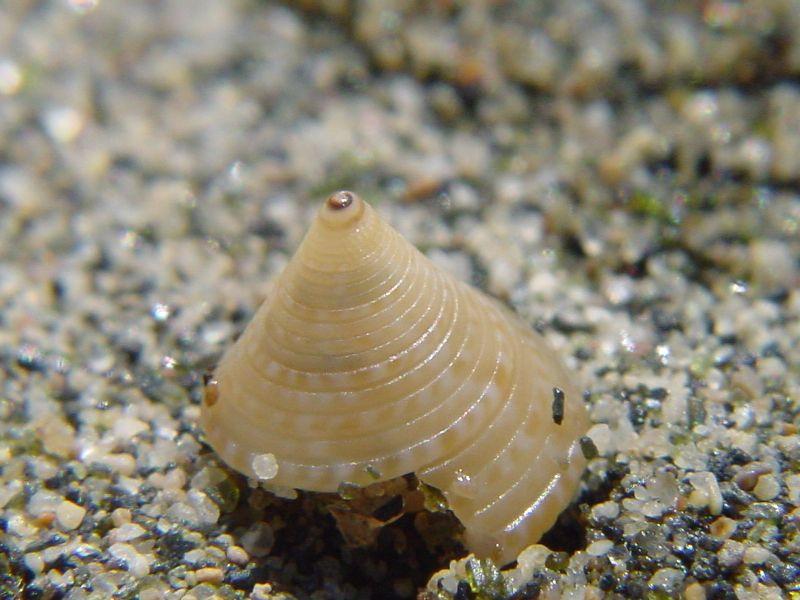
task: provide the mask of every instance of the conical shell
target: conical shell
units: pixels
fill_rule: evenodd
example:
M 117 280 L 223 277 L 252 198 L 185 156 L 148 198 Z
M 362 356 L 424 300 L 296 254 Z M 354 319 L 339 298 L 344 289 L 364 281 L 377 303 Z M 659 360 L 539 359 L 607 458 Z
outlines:
M 202 420 L 208 441 L 228 464 L 253 478 L 269 478 L 270 484 L 331 493 L 344 482 L 366 485 L 412 472 L 444 493 L 452 510 L 465 527 L 467 544 L 475 553 L 504 561 L 513 560 L 521 549 L 539 539 L 574 496 L 584 465 L 579 442 L 589 425 L 574 374 L 568 372 L 545 341 L 502 305 L 437 268 L 354 194 L 340 191 L 322 206 L 306 237 L 240 339 L 224 355 L 203 403 Z M 554 414 L 554 395 L 560 397 L 563 390 L 563 420 Z

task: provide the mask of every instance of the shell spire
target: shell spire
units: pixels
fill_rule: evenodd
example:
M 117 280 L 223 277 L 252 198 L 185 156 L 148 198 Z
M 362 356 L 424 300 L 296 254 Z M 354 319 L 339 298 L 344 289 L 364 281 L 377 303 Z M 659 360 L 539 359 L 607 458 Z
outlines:
M 228 464 L 249 476 L 287 487 L 331 493 L 344 482 L 364 485 L 414 472 L 424 482 L 441 490 L 465 528 L 466 543 L 472 551 L 507 563 L 524 547 L 538 540 L 576 493 L 585 462 L 578 442 L 590 425 L 573 374 L 568 372 L 544 340 L 501 304 L 440 270 L 386 223 L 354 193 L 342 191 L 325 201 L 296 253 L 279 277 L 244 333 L 223 357 L 202 407 L 202 422 L 208 441 Z M 554 418 L 554 390 L 559 391 L 559 424 Z

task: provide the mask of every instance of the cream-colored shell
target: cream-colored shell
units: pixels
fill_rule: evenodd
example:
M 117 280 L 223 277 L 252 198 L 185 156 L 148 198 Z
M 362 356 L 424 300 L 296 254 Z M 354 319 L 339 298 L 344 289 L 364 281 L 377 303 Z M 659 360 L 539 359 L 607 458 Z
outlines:
M 548 530 L 575 494 L 585 464 L 578 439 L 587 432 L 588 420 L 574 374 L 568 372 L 545 341 L 502 305 L 436 267 L 354 194 L 340 191 L 322 206 L 303 242 L 240 339 L 223 357 L 201 412 L 207 440 L 228 464 L 251 477 L 259 477 L 258 460 L 278 467 L 269 483 L 306 490 L 333 492 L 344 482 L 366 485 L 413 472 L 424 482 L 441 490 L 466 530 L 466 543 L 472 551 L 506 562 Z M 560 426 L 552 419 L 555 387 L 565 392 L 564 417 Z

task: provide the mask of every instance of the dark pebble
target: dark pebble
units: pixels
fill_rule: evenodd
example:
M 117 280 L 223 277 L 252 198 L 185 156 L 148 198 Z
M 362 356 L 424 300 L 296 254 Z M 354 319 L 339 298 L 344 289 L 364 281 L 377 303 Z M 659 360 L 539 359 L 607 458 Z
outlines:
M 79 565 L 71 555 L 62 554 L 53 561 L 48 564 L 48 569 L 56 569 L 63 573 L 69 571 Z
M 180 532 L 172 530 L 162 536 L 157 545 L 160 551 L 165 554 L 168 558 L 175 559 L 181 559 L 185 553 L 195 548 L 197 544 L 184 538 Z
M 679 316 L 673 313 L 669 313 L 657 308 L 652 311 L 652 317 L 654 325 L 662 332 L 667 332 L 673 330 L 682 330 L 683 328 Z
M 42 356 L 36 351 L 30 351 L 22 349 L 17 357 L 17 364 L 24 369 L 31 372 L 40 372 L 42 373 L 46 371 L 46 364 Z
M 462 580 L 463 581 L 459 581 L 456 592 L 454 596 L 454 600 L 473 600 L 475 597 L 468 583 Z
M 139 507 L 140 501 L 137 497 L 122 490 L 122 489 L 115 486 L 111 486 L 111 496 L 109 499 L 109 507 L 111 511 L 115 510 L 117 508 L 124 508 L 133 509 Z
M 67 484 L 69 480 L 67 475 L 64 470 L 60 470 L 56 475 L 48 479 L 44 480 L 44 486 L 48 489 L 52 490 L 56 490 Z
M 82 559 L 87 559 L 96 558 L 101 556 L 101 552 L 97 549 L 91 546 L 85 544 L 78 547 L 74 552 L 75 556 Z
M 90 506 L 89 500 L 86 496 L 85 492 L 79 488 L 74 487 L 70 486 L 64 493 L 65 498 L 75 503 L 85 507 L 92 508 L 96 508 Z
M 681 544 L 676 544 L 673 548 L 672 553 L 680 559 L 685 565 L 691 564 L 696 554 L 696 547 L 691 543 L 687 543 Z
M 720 571 L 716 556 L 704 552 L 697 555 L 691 567 L 690 574 L 699 581 L 708 581 L 717 579 Z
M 720 550 L 724 542 L 718 538 L 705 534 L 700 534 L 698 537 L 698 547 L 711 552 L 716 552 Z
M 606 538 L 610 540 L 618 543 L 622 540 L 623 530 L 621 526 L 613 522 L 608 524 L 603 525 L 601 530 L 603 534 Z
M 535 600 L 540 598 L 542 587 L 541 579 L 543 578 L 540 573 L 534 573 L 533 580 L 522 587 L 509 597 L 508 600 Z
M 632 424 L 637 431 L 641 430 L 647 416 L 647 409 L 641 401 L 631 401 L 629 405 L 629 417 Z
M 270 580 L 271 575 L 265 566 L 241 569 L 233 567 L 228 570 L 225 575 L 225 582 L 238 589 L 247 590 L 251 590 L 256 583 Z
M 263 217 L 256 220 L 248 229 L 253 234 L 266 239 L 281 241 L 285 238 L 285 229 L 278 223 L 265 217 Z
M 707 600 L 737 600 L 737 596 L 731 584 L 723 581 L 719 582 L 715 582 L 707 586 L 706 589 Z
M 385 522 L 398 515 L 403 511 L 403 497 L 398 495 L 394 497 L 373 512 L 373 516 L 378 519 Z
M 606 592 L 611 590 L 615 588 L 616 583 L 616 579 L 613 574 L 609 573 L 605 573 L 601 575 L 598 581 L 598 585 L 601 590 Z
M 762 347 L 761 352 L 761 356 L 765 358 L 768 357 L 775 357 L 780 359 L 786 362 L 786 359 L 780 348 L 779 343 L 774 341 L 768 343 Z
M 789 563 L 779 563 L 775 562 L 766 566 L 766 569 L 776 583 L 782 586 L 786 586 L 800 582 L 800 566 Z
M 55 545 L 64 544 L 67 540 L 67 538 L 60 534 L 53 534 L 32 543 L 26 547 L 25 552 L 38 552 Z
M 647 590 L 647 586 L 645 583 L 638 581 L 624 581 L 614 590 L 619 594 L 626 598 L 644 598 Z
M 739 466 L 752 462 L 752 458 L 749 454 L 742 450 L 738 448 L 733 448 L 728 451 L 727 455 L 731 463 Z
M 721 487 L 721 493 L 723 500 L 723 514 L 728 517 L 735 518 L 739 516 L 743 508 L 747 507 L 753 500 L 752 496 L 735 485 L 727 484 L 719 487 Z
M 45 597 L 45 593 L 43 589 L 36 585 L 31 584 L 27 585 L 22 593 L 22 600 L 39 600 Z

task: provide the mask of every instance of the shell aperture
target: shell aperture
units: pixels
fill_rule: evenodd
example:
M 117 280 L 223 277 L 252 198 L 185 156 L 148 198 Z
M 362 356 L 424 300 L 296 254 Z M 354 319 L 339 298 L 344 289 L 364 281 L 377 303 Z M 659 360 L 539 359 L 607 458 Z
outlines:
M 474 552 L 506 563 L 545 532 L 575 495 L 585 463 L 579 441 L 590 425 L 575 379 L 544 340 L 502 304 L 440 270 L 377 215 L 369 205 L 351 192 L 337 192 L 323 204 L 294 257 L 273 283 L 267 297 L 244 332 L 223 357 L 213 377 L 213 401 L 204 401 L 200 418 L 209 443 L 230 466 L 257 480 L 267 464 L 270 484 L 330 493 L 346 482 L 364 486 L 413 472 L 422 481 L 441 490 L 465 528 L 466 545 Z M 553 389 L 562 393 L 561 423 L 553 420 Z

